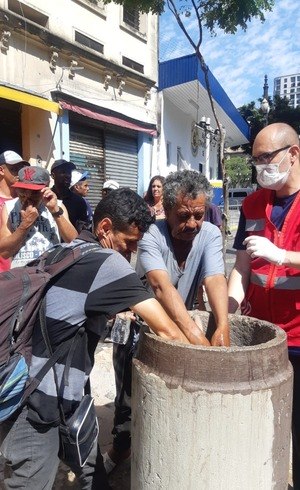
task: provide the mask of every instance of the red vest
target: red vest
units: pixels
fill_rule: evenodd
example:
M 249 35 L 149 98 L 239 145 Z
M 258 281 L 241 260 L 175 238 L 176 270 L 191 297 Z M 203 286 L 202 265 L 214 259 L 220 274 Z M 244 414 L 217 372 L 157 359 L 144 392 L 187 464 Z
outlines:
M 283 328 L 287 334 L 289 346 L 300 346 L 300 270 L 284 266 L 279 266 L 272 264 L 261 258 L 251 259 L 251 274 L 249 286 L 241 309 L 242 313 L 261 319 L 269 321 Z M 284 221 L 281 231 L 277 230 L 270 220 L 275 192 L 262 189 L 246 197 L 243 203 L 243 210 L 246 220 L 246 235 L 257 235 L 265 237 L 281 248 L 291 251 L 300 251 L 300 191 L 296 197 Z

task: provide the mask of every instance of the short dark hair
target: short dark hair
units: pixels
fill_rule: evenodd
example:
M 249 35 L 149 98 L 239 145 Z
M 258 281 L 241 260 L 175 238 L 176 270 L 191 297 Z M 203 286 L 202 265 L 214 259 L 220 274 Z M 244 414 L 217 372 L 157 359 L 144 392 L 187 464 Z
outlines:
M 131 224 L 135 224 L 142 233 L 146 232 L 155 220 L 155 216 L 152 216 L 149 207 L 142 197 L 129 188 L 122 188 L 109 192 L 98 204 L 94 213 L 94 228 L 103 218 L 110 218 L 112 222 L 113 228 L 117 231 L 126 231 Z
M 208 202 L 210 201 L 212 194 L 212 189 L 208 180 L 203 174 L 193 170 L 182 170 L 184 171 L 171 172 L 166 178 L 163 189 L 163 203 L 166 210 L 172 209 L 176 203 L 178 195 L 182 194 L 192 199 L 196 199 L 200 195 L 205 195 Z

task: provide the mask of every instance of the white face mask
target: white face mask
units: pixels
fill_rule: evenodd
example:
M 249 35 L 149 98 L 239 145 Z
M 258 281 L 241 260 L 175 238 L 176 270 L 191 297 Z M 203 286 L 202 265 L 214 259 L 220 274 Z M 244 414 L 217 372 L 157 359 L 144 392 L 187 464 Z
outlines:
M 257 176 L 257 180 L 260 186 L 267 189 L 278 191 L 283 187 L 287 180 L 290 172 L 291 166 L 284 172 L 279 172 L 279 167 L 286 155 L 286 153 L 278 163 L 262 164 L 256 166 Z

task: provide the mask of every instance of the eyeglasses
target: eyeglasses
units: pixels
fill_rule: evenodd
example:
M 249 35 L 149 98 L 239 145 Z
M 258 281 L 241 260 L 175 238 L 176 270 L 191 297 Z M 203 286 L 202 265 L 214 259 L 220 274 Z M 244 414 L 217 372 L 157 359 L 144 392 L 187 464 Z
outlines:
M 278 149 L 271 152 L 267 152 L 257 156 L 255 158 L 253 155 L 250 161 L 252 165 L 268 164 L 274 157 L 278 153 L 284 150 L 290 149 L 291 145 L 288 145 Z

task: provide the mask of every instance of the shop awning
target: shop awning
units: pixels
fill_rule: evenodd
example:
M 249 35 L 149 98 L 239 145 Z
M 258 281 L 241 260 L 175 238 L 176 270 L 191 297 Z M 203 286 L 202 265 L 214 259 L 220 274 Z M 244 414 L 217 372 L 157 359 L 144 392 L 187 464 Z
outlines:
M 162 91 L 164 98 L 170 101 L 178 110 L 178 114 L 183 113 L 188 115 L 194 121 L 199 122 L 202 116 L 208 118 L 212 121 L 212 125 L 216 128 L 216 124 L 207 91 L 205 77 L 199 61 L 195 53 L 178 58 L 169 60 L 159 64 L 159 90 Z M 214 103 L 216 114 L 220 122 L 226 130 L 226 137 L 225 141 L 228 147 L 237 146 L 248 143 L 250 138 L 250 128 L 248 124 L 241 115 L 239 111 L 234 105 L 214 75 L 209 70 L 208 75 L 210 85 L 211 93 Z
M 143 126 L 126 120 L 119 117 L 108 115 L 102 114 L 86 108 L 70 103 L 71 102 L 60 101 L 60 106 L 64 109 L 72 111 L 83 116 L 84 116 L 114 125 L 125 128 L 146 133 L 152 136 L 156 136 L 156 129 L 151 128 L 147 128 Z
M 51 101 L 47 99 L 21 91 L 4 86 L 0 86 L 0 98 L 10 100 L 34 107 L 39 108 L 46 111 L 53 112 L 59 115 L 60 109 L 59 103 Z

